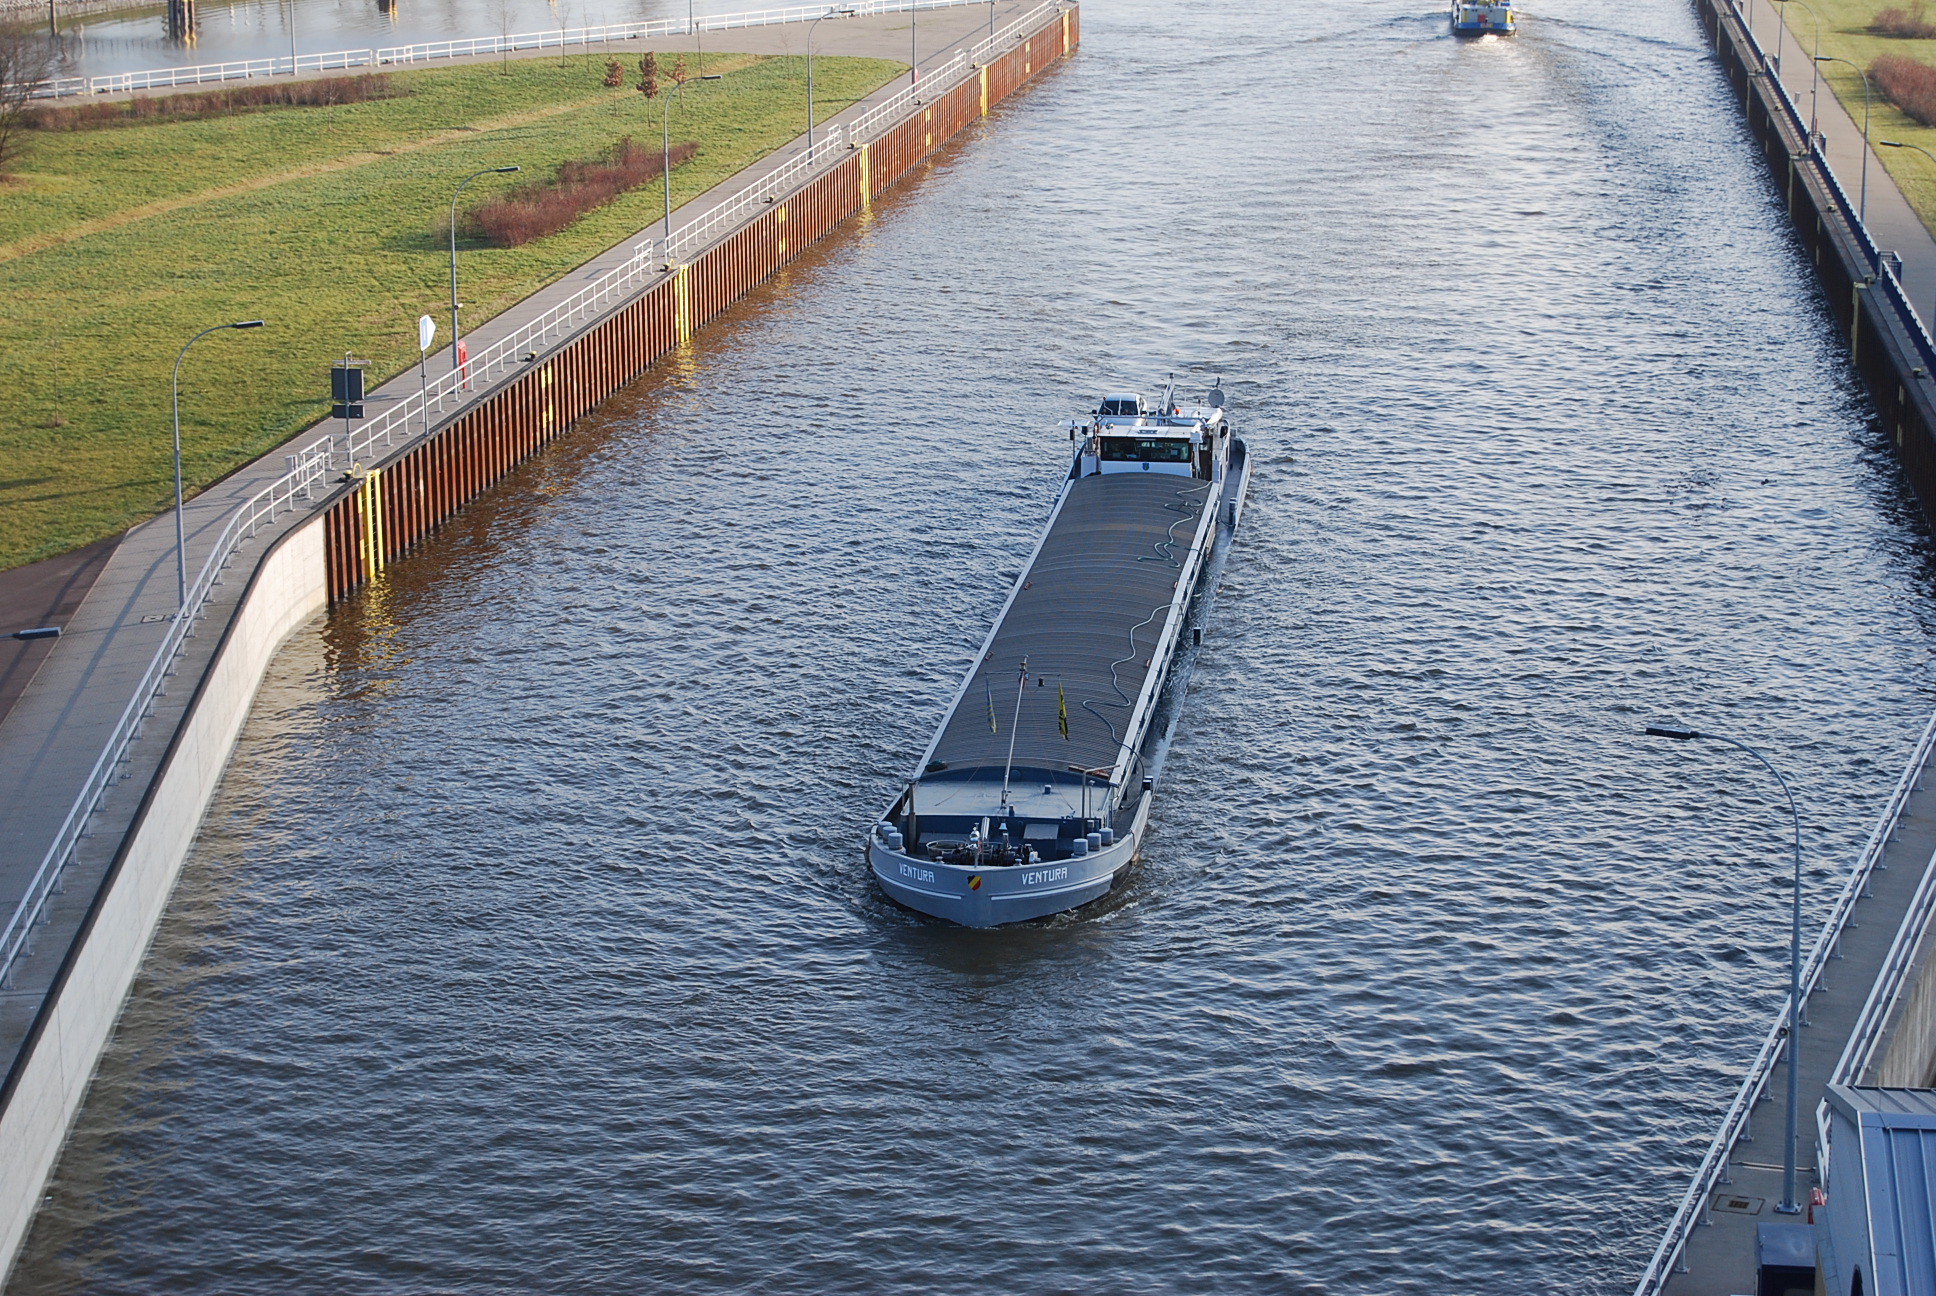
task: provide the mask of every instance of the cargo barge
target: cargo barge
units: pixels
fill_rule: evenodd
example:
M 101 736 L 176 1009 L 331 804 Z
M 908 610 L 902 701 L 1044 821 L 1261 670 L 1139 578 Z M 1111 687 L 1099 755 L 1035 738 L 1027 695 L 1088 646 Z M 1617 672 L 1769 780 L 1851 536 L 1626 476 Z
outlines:
M 1102 897 L 1137 855 L 1216 581 L 1242 514 L 1251 465 L 1217 387 L 1189 407 L 1179 403 L 1173 383 L 1154 405 L 1135 394 L 1106 397 L 1088 419 L 1066 424 L 1076 448 L 1049 522 L 931 743 L 900 793 L 866 838 L 866 857 L 884 893 L 910 909 L 967 926 L 987 927 L 1060 913 Z

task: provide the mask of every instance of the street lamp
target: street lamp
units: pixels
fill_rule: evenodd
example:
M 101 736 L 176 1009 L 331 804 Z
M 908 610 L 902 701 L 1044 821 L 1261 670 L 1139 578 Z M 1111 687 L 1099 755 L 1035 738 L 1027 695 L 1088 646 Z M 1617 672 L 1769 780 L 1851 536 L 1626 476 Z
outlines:
M 808 100 L 807 151 L 810 166 L 814 155 L 813 137 L 814 115 L 814 100 L 812 46 L 814 31 L 819 21 L 835 16 L 853 16 L 857 11 L 851 8 L 831 9 L 810 21 L 806 39 L 807 84 Z
M 172 383 L 173 435 L 178 581 L 178 618 L 186 613 L 185 541 L 183 477 L 179 415 L 179 373 L 183 358 L 196 341 L 214 332 L 231 329 L 246 330 L 263 327 L 264 321 L 258 319 L 214 326 L 195 335 L 181 350 L 174 365 Z
M 1878 145 L 1886 147 L 1911 149 L 1922 154 L 1934 164 L 1936 164 L 1936 154 L 1921 146 L 1892 140 L 1877 140 Z M 1929 328 L 1936 331 L 1936 308 L 1933 308 L 1929 321 Z
M 504 174 L 520 172 L 521 167 L 514 165 L 482 169 L 473 173 L 460 182 L 453 194 L 450 207 L 450 269 L 452 342 L 451 346 L 452 368 L 454 373 L 458 367 L 459 321 L 456 233 L 456 209 L 458 198 L 465 187 L 475 179 L 488 174 Z
M 1818 65 L 1823 62 L 1839 62 L 1851 67 L 1862 78 L 1865 90 L 1865 111 L 1863 129 L 1864 144 L 1861 174 L 1861 193 L 1858 209 L 1858 223 L 1862 225 L 1866 236 L 1866 177 L 1868 156 L 1870 151 L 1869 130 L 1872 90 L 1868 74 L 1861 68 L 1849 60 L 1833 56 L 1814 55 L 1814 60 Z
M 1674 727 L 1646 726 L 1645 735 L 1682 741 L 1704 740 L 1721 742 L 1748 753 L 1773 775 L 1787 799 L 1791 813 L 1794 864 L 1790 953 L 1790 991 L 1787 1070 L 1787 1102 L 1783 1198 L 1774 1209 L 1782 1214 L 1796 1214 L 1802 1209 L 1795 1201 L 1796 1150 L 1798 1117 L 1797 1059 L 1800 1019 L 1801 857 L 1799 818 L 1792 792 L 1783 777 L 1761 752 L 1727 736 Z
M 1819 48 L 1820 26 L 1819 16 L 1805 0 L 1773 0 L 1777 4 L 1797 3 L 1808 13 L 1813 21 L 1814 40 L 1811 65 L 1811 109 L 1809 127 L 1810 147 L 1813 148 L 1818 129 L 1817 109 L 1819 81 Z

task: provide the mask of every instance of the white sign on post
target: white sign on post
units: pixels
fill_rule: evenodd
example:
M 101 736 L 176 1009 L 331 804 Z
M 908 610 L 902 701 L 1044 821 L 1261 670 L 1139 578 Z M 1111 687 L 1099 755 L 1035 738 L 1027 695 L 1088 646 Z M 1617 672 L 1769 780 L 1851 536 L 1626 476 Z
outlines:
M 422 315 L 418 322 L 420 345 L 420 351 L 427 351 L 433 342 L 436 332 L 436 323 L 429 314 Z

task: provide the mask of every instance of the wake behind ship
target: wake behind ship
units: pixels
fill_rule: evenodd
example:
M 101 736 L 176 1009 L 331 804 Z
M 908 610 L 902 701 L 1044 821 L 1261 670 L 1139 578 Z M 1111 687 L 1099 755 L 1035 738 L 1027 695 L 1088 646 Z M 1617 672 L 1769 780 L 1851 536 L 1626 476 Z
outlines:
M 1065 911 L 1104 895 L 1137 854 L 1190 663 L 1191 629 L 1239 522 L 1250 466 L 1217 389 L 1186 410 L 1170 387 L 1154 408 L 1136 394 L 1105 398 L 1090 421 L 1068 425 L 1078 446 L 1047 527 L 932 743 L 903 791 L 867 839 L 868 860 L 884 892 L 907 907 L 968 926 L 987 927 Z

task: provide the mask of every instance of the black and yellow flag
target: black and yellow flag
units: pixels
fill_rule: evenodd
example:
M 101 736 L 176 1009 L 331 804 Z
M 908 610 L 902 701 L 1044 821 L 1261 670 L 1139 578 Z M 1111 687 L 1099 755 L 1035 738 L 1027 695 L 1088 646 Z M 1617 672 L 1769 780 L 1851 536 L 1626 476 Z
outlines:
M 1068 713 L 1062 685 L 1058 682 L 1058 726 L 1060 734 L 1066 741 L 1069 737 Z

